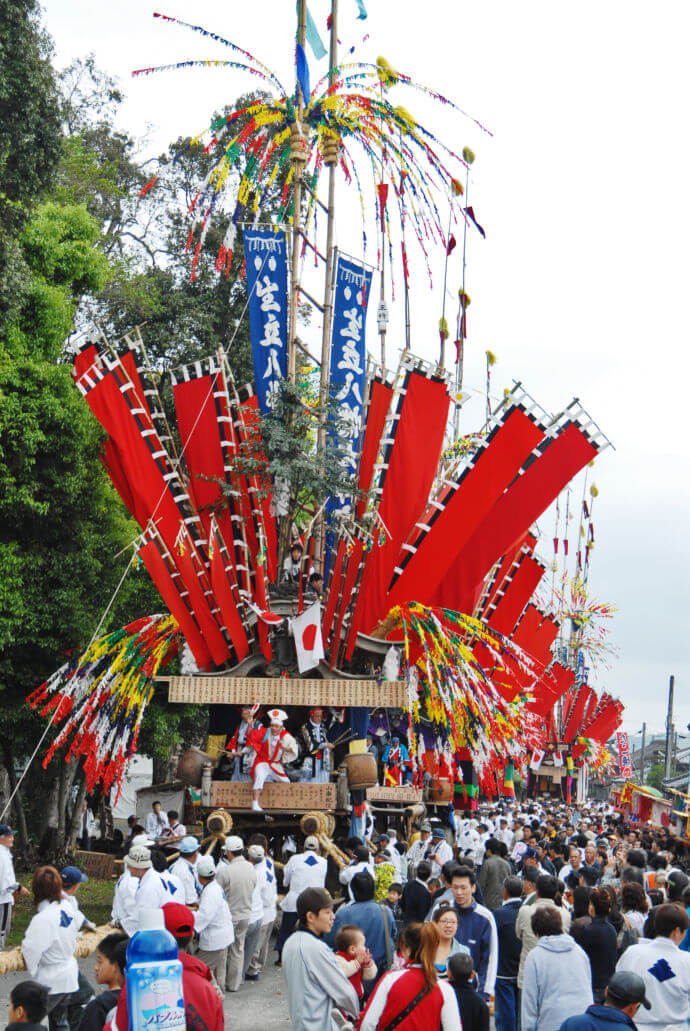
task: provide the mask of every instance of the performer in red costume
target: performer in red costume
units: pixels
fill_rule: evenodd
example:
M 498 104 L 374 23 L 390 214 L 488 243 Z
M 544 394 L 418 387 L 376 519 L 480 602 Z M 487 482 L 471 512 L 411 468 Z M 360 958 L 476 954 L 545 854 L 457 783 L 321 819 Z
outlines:
M 284 728 L 283 724 L 287 719 L 286 713 L 279 709 L 270 709 L 267 714 L 271 724 L 268 729 L 262 727 L 251 731 L 247 739 L 246 747 L 254 750 L 256 755 L 251 772 L 253 782 L 252 807 L 253 811 L 263 811 L 258 801 L 265 782 L 290 782 L 282 763 L 291 763 L 297 759 L 299 751 L 296 741 Z

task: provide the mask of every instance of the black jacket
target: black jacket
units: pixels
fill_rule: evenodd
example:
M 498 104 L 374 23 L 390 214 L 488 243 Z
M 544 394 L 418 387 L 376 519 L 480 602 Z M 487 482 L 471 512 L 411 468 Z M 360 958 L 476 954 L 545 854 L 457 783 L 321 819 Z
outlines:
M 117 1006 L 120 990 L 107 990 L 94 997 L 84 1008 L 79 1025 L 79 1031 L 100 1031 L 104 1027 L 107 1015 L 110 1010 Z
M 573 936 L 589 957 L 592 974 L 592 983 L 593 989 L 602 989 L 606 987 L 616 968 L 617 954 L 617 934 L 611 923 L 605 917 L 594 917 L 589 925 L 575 930 Z
M 493 912 L 498 938 L 498 963 L 497 976 L 504 978 L 517 978 L 522 945 L 515 932 L 515 922 L 523 900 L 519 899 L 512 899 Z
M 484 1000 L 471 985 L 467 984 L 452 983 L 458 1003 L 463 1031 L 489 1031 L 490 1025 L 490 1018 L 488 1006 Z
M 405 884 L 400 902 L 400 908 L 406 925 L 411 922 L 424 922 L 432 904 L 432 896 L 425 884 L 413 879 Z

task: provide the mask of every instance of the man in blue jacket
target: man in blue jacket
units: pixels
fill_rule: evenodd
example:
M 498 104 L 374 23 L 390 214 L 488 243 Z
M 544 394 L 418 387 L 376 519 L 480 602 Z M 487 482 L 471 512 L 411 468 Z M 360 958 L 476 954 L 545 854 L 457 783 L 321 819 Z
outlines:
M 333 946 L 338 930 L 344 925 L 350 924 L 359 927 L 365 936 L 365 942 L 378 969 L 379 976 L 389 968 L 393 959 L 395 936 L 395 922 L 392 910 L 386 905 L 380 905 L 374 901 L 374 879 L 368 872 L 364 871 L 355 875 L 349 885 L 356 901 L 338 908 L 332 929 L 325 939 L 329 945 Z
M 510 876 L 503 882 L 503 905 L 493 913 L 498 935 L 498 967 L 495 991 L 495 1015 L 496 1031 L 518 1031 L 519 997 L 517 981 L 521 951 L 521 943 L 515 932 L 516 918 L 521 905 L 523 884 L 520 877 Z
M 458 917 L 458 929 L 455 936 L 457 941 L 469 948 L 478 980 L 478 990 L 486 999 L 494 995 L 498 958 L 498 941 L 495 921 L 491 911 L 476 902 L 474 897 L 476 882 L 474 870 L 464 867 L 458 867 L 453 871 L 451 885 L 455 910 Z
M 619 971 L 613 975 L 608 984 L 604 1003 L 589 1006 L 584 1014 L 568 1018 L 561 1024 L 560 1031 L 623 1031 L 625 1027 L 637 1031 L 634 1018 L 640 1006 L 650 1009 L 651 1005 L 646 996 L 644 980 L 640 976 L 629 971 Z

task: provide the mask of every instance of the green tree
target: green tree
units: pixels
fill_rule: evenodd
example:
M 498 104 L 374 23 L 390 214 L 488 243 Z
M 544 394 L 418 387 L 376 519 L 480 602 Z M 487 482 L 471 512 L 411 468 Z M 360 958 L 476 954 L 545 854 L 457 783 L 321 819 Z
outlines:
M 665 771 L 663 763 L 655 763 L 647 773 L 645 783 L 646 781 L 647 786 L 660 790 Z

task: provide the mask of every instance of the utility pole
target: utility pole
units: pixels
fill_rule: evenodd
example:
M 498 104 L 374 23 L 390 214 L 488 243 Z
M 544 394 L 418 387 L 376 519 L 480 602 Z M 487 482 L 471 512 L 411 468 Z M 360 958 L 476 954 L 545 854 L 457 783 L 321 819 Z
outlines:
M 645 763 L 646 732 L 646 722 L 643 722 L 642 731 L 641 758 L 640 762 L 641 772 L 641 785 L 644 785 Z
M 666 725 L 665 760 L 664 769 L 664 779 L 670 778 L 671 774 L 672 747 L 673 733 L 673 707 L 674 685 L 675 677 L 671 675 L 669 681 L 669 688 Z
M 297 314 L 300 282 L 299 277 L 299 261 L 301 226 L 301 201 L 303 172 L 308 158 L 308 142 L 304 136 L 303 116 L 305 99 L 301 87 L 298 87 L 298 99 L 295 123 L 291 127 L 291 141 L 290 156 L 294 169 L 292 262 L 292 286 L 290 300 L 289 336 L 287 362 L 287 380 L 294 385 L 296 372 L 296 356 Z M 304 48 L 306 40 L 306 25 L 307 11 L 306 0 L 298 0 L 298 19 L 297 42 Z

